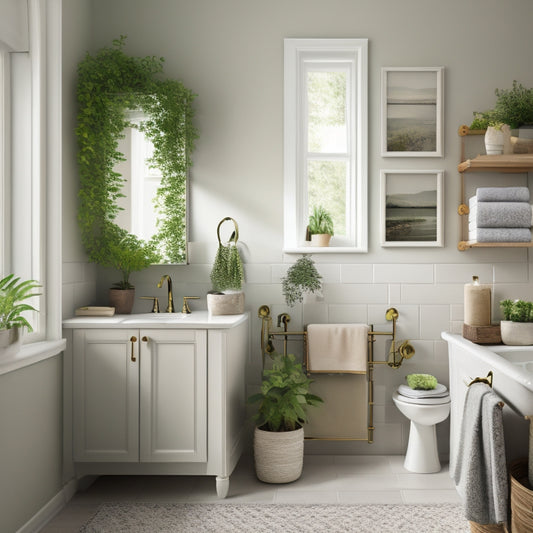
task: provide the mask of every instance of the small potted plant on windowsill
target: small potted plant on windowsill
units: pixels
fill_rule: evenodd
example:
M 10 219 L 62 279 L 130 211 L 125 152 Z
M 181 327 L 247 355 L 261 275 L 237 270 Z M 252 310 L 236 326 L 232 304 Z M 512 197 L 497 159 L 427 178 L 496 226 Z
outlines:
M 239 235 L 237 222 L 232 217 L 224 217 L 217 226 L 217 234 L 219 245 L 210 276 L 212 284 L 212 290 L 207 295 L 207 300 L 208 310 L 211 315 L 225 315 L 242 314 L 244 311 L 244 293 L 242 290 L 242 284 L 244 280 L 244 271 L 242 261 L 237 244 Z M 234 230 L 227 242 L 223 244 L 220 237 L 220 228 L 225 221 L 232 221 L 234 225 Z
M 254 458 L 256 473 L 259 480 L 269 483 L 288 483 L 294 481 L 300 477 L 303 465 L 304 437 L 303 425 L 307 420 L 306 407 L 317 406 L 324 402 L 321 398 L 309 392 L 311 381 L 307 376 L 293 354 L 281 355 L 283 354 L 272 354 L 273 364 L 272 369 L 264 371 L 261 391 L 248 399 L 248 403 L 259 403 L 258 410 L 254 418 L 256 425 L 254 432 Z
M 0 356 L 12 355 L 19 350 L 21 342 L 21 333 L 25 326 L 29 332 L 33 332 L 33 328 L 22 314 L 26 311 L 36 311 L 35 307 L 23 302 L 31 297 L 40 295 L 32 291 L 40 286 L 36 281 L 32 280 L 20 281 L 20 277 L 15 277 L 11 274 L 0 280 Z
M 314 206 L 312 215 L 309 218 L 308 232 L 310 236 L 311 246 L 325 247 L 329 246 L 330 239 L 334 234 L 333 220 L 329 212 L 322 206 Z
M 500 304 L 504 317 L 500 324 L 502 342 L 507 345 L 533 345 L 533 303 L 521 300 L 513 300 L 507 299 L 500 302 Z

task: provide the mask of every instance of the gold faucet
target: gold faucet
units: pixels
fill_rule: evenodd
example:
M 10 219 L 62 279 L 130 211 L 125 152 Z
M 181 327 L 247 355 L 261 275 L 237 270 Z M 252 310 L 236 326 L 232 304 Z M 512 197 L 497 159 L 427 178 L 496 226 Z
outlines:
M 199 297 L 197 296 L 184 296 L 183 299 L 182 314 L 191 314 L 191 311 L 188 304 L 188 300 L 193 299 L 199 299 Z
M 164 281 L 166 280 L 168 285 L 168 305 L 165 312 L 172 313 L 174 312 L 173 296 L 172 291 L 172 281 L 169 275 L 163 275 L 160 281 L 157 285 L 158 289 L 162 287 Z

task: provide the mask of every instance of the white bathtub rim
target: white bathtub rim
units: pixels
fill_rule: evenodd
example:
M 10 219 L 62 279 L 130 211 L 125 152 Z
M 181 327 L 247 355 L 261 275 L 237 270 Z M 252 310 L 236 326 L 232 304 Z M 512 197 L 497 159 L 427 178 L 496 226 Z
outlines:
M 515 346 L 499 345 L 481 346 L 470 341 L 459 335 L 446 332 L 441 332 L 441 337 L 446 341 L 458 345 L 478 359 L 491 366 L 494 373 L 500 372 L 506 375 L 533 393 L 533 377 L 531 377 L 529 372 L 521 371 L 520 367 L 508 361 L 496 352 L 499 351 L 503 352 L 508 351 L 533 351 L 533 346 Z

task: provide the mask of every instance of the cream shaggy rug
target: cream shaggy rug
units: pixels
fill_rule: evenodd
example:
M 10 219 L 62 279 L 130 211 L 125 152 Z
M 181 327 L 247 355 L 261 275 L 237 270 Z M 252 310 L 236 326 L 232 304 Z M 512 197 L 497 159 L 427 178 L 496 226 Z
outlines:
M 239 533 L 331 533 L 343 532 L 364 533 L 465 533 L 471 531 L 464 517 L 462 506 L 453 504 L 426 505 L 323 505 L 255 504 L 185 504 L 118 503 L 101 505 L 94 517 L 79 531 L 86 533 Z

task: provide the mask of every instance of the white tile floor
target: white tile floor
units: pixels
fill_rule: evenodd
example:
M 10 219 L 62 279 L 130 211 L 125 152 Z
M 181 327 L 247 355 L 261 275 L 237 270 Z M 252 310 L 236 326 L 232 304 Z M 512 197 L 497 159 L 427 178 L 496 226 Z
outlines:
M 106 476 L 99 478 L 88 490 L 76 494 L 66 507 L 43 529 L 40 533 L 75 533 L 96 511 L 100 503 L 123 501 L 226 503 L 332 503 L 359 504 L 376 503 L 380 504 L 459 503 L 460 499 L 449 476 L 447 465 L 443 465 L 441 472 L 434 474 L 413 474 L 403 468 L 404 456 L 329 456 L 313 455 L 305 457 L 303 475 L 296 482 L 284 485 L 272 485 L 259 482 L 255 476 L 252 459 L 247 456 L 243 457 L 231 477 L 229 495 L 225 500 L 219 500 L 216 495 L 214 478 L 201 476 Z

